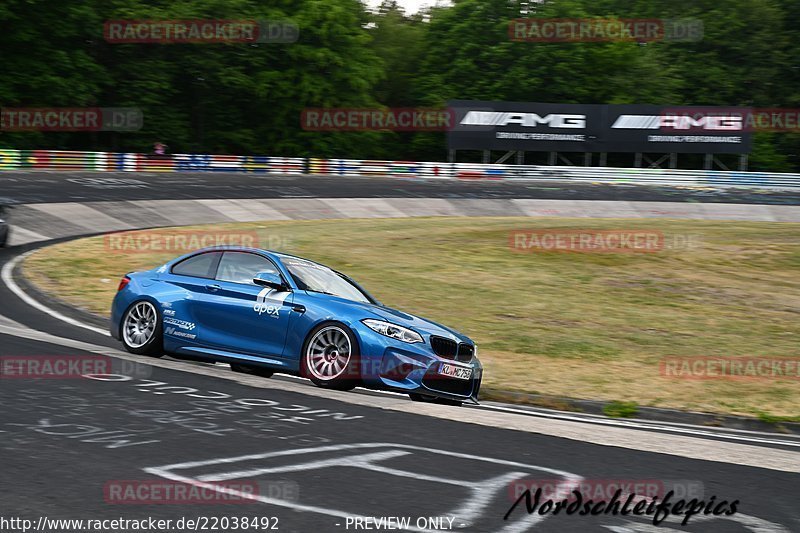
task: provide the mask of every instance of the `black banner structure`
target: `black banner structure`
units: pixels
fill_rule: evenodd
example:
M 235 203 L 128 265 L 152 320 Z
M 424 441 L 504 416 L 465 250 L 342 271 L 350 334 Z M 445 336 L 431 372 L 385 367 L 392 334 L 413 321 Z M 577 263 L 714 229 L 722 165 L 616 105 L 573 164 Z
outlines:
M 748 109 L 738 108 L 739 117 L 729 108 L 689 107 L 640 105 L 598 105 L 476 101 L 457 100 L 447 103 L 454 115 L 454 126 L 448 133 L 448 147 L 452 150 L 493 150 L 555 152 L 681 153 L 726 154 L 745 154 L 751 151 L 751 134 L 745 130 L 741 116 Z

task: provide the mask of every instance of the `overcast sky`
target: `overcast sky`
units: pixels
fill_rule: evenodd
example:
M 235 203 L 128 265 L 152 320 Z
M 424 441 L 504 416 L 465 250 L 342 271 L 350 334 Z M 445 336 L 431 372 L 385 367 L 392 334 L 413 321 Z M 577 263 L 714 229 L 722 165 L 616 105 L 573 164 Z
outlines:
M 427 6 L 433 6 L 437 4 L 437 0 L 397 0 L 399 5 L 403 7 L 407 14 L 413 14 L 420 10 L 420 8 Z M 381 0 L 366 0 L 367 4 L 372 7 L 376 7 L 381 4 Z M 439 4 L 445 5 L 449 3 L 447 0 L 438 0 Z

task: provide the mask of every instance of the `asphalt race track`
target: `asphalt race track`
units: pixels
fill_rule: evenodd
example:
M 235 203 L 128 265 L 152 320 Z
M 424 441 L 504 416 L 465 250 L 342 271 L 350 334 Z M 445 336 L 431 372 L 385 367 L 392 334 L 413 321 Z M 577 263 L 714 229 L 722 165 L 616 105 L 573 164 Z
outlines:
M 53 304 L 40 294 L 27 292 L 16 261 L 21 253 L 49 242 L 41 241 L 0 251 L 0 357 L 47 357 L 94 358 L 104 371 L 68 379 L 23 379 L 0 375 L 0 445 L 3 451 L 1 516 L 27 519 L 39 526 L 39 519 L 137 519 L 192 520 L 256 518 L 279 531 L 300 533 L 379 530 L 372 521 L 356 527 L 355 517 L 407 517 L 413 531 L 450 530 L 474 532 L 517 531 L 612 531 L 617 533 L 667 531 L 784 532 L 799 531 L 800 439 L 792 436 L 665 424 L 623 422 L 493 404 L 463 408 L 413 403 L 404 397 L 358 390 L 348 393 L 324 391 L 303 380 L 287 377 L 265 379 L 233 373 L 225 366 L 131 356 L 97 326 L 83 327 L 62 320 L 85 321 L 81 315 Z M 119 201 L 173 199 L 286 198 L 277 188 L 290 188 L 300 197 L 397 197 L 548 198 L 548 192 L 502 183 L 425 185 L 403 180 L 363 180 L 276 178 L 225 174 L 225 185 L 214 185 L 208 175 L 123 176 L 148 183 L 146 187 L 96 189 L 52 175 L 36 174 L 29 180 L 17 173 L 0 175 L 1 194 L 23 203 Z M 695 515 L 685 527 L 673 516 L 655 527 L 651 516 L 577 516 L 528 514 L 521 504 L 504 520 L 521 487 L 548 484 L 571 488 L 581 482 L 591 487 L 642 486 L 676 490 L 674 499 L 739 500 L 737 513 L 731 516 Z M 115 490 L 131 481 L 203 488 L 215 497 L 202 503 L 119 503 Z M 564 199 L 646 201 L 651 197 L 625 196 L 626 187 L 577 187 L 561 185 L 571 195 Z M 791 195 L 748 192 L 731 203 L 762 193 L 761 204 L 799 204 Z M 671 192 L 654 199 L 674 202 L 679 194 Z M 49 527 L 39 531 L 74 531 L 79 529 Z M 0 522 L 0 531 L 19 531 Z M 175 531 L 202 529 L 185 525 Z M 580 197 L 586 190 L 598 196 Z
M 381 198 L 392 197 L 415 198 L 516 198 L 682 202 L 688 201 L 798 205 L 800 201 L 800 191 L 730 190 L 715 188 L 675 188 L 663 186 L 641 186 L 622 183 L 614 185 L 559 181 L 467 180 L 417 179 L 394 177 L 327 177 L 321 176 L 194 172 L 162 173 L 106 172 L 101 173 L 33 171 L 4 171 L 0 180 L 3 186 L 1 196 L 10 197 L 21 203 L 85 201 L 100 201 L 221 198 Z

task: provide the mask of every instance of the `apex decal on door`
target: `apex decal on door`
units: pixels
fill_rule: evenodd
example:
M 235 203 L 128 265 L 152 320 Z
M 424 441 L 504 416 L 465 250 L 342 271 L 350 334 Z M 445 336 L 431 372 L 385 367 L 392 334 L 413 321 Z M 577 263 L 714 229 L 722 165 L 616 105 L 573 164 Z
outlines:
M 253 309 L 260 315 L 265 313 L 269 316 L 276 318 L 280 317 L 280 308 L 289 293 L 287 292 L 279 292 L 274 289 L 268 288 L 264 288 L 258 293 Z

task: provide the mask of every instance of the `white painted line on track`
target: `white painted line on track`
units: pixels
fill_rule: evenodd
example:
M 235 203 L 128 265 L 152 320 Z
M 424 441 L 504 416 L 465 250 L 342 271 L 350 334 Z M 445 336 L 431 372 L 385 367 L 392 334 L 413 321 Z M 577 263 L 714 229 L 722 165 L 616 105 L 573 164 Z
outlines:
M 590 422 L 594 420 L 600 420 L 602 421 L 613 420 L 606 416 L 589 413 L 570 412 L 538 407 L 534 405 L 527 405 L 503 404 L 499 402 L 488 401 L 480 404 L 482 407 L 507 408 L 514 409 L 539 415 L 543 417 L 559 416 L 564 414 L 581 417 L 582 421 Z M 698 428 L 699 426 L 695 424 L 642 419 L 640 418 L 627 418 L 623 421 L 633 422 L 637 422 L 645 424 L 659 424 L 666 427 L 689 428 Z M 719 427 L 718 430 L 737 434 L 772 437 L 779 435 L 774 432 L 749 430 L 734 428 Z M 800 435 L 788 434 L 779 436 L 795 438 L 800 442 Z
M 715 441 L 713 447 L 700 435 L 674 435 L 655 431 L 645 432 L 636 429 L 604 426 L 599 430 L 589 422 L 546 419 L 523 412 L 525 416 L 513 412 L 501 413 L 486 410 L 424 404 L 397 397 L 396 393 L 376 395 L 325 390 L 288 380 L 265 379 L 232 372 L 221 372 L 218 367 L 193 364 L 177 360 L 144 358 L 112 348 L 61 337 L 29 328 L 0 315 L 0 334 L 4 334 L 130 361 L 144 365 L 237 382 L 243 385 L 265 390 L 277 390 L 296 393 L 329 401 L 337 401 L 377 409 L 396 411 L 458 422 L 564 438 L 604 446 L 612 446 L 641 451 L 789 472 L 800 473 L 800 456 L 797 452 L 774 448 L 755 447 L 747 444 L 721 441 Z
M 554 490 L 565 491 L 576 487 L 584 479 L 576 474 L 547 467 L 439 449 L 397 443 L 369 442 L 285 450 L 234 457 L 228 456 L 214 459 L 143 468 L 146 473 L 223 493 L 306 512 L 312 512 L 342 518 L 357 516 L 337 509 L 302 504 L 284 499 L 244 493 L 214 482 L 245 478 L 250 479 L 266 474 L 316 471 L 343 466 L 379 474 L 467 488 L 472 497 L 464 501 L 455 509 L 439 515 L 457 517 L 464 527 L 484 518 L 486 508 L 493 497 L 515 481 L 543 473 L 561 479 Z M 484 479 L 456 479 L 431 475 L 425 472 L 402 469 L 385 465 L 380 461 L 403 456 L 412 456 L 416 451 L 460 460 L 485 463 L 509 469 L 502 475 Z M 523 533 L 545 519 L 548 515 L 529 513 L 528 515 L 506 523 L 499 533 Z M 227 471 L 190 476 L 177 472 L 206 466 L 215 467 L 224 465 Z M 274 465 L 258 464 L 258 460 L 270 461 L 275 458 L 285 458 L 295 462 Z M 403 530 L 424 533 L 434 533 L 443 529 L 426 529 L 407 525 Z M 351 452 L 348 456 L 337 455 L 316 459 L 321 455 L 339 451 Z M 244 470 L 229 470 L 242 462 L 251 464 Z M 370 453 L 373 448 L 379 451 Z
M 796 447 L 800 448 L 800 442 L 762 438 L 716 432 L 692 427 L 675 427 L 652 423 L 624 420 L 598 418 L 588 419 L 583 417 L 555 412 L 546 414 L 531 412 L 526 410 L 509 407 L 482 404 L 479 408 L 518 414 L 524 414 L 554 419 L 637 429 L 643 429 L 661 432 L 671 432 L 691 435 L 742 441 L 757 443 Z
M 12 273 L 17 264 L 31 255 L 36 250 L 32 250 L 15 257 L 3 266 L 0 276 L 7 287 L 17 296 L 28 305 L 57 319 L 74 326 L 90 330 L 105 336 L 110 336 L 109 332 L 100 328 L 87 324 L 64 315 L 53 310 L 31 297 L 20 288 L 14 280 Z
M 800 448 L 800 442 L 719 432 L 715 432 L 708 429 L 687 424 L 679 427 L 647 422 L 604 418 L 598 416 L 586 417 L 555 411 L 545 413 L 507 406 L 482 404 L 470 408 L 478 410 L 500 412 L 516 415 L 557 420 L 568 422 L 647 431 L 661 433 L 676 433 L 693 437 L 729 440 L 760 444 L 767 444 Z M 27 304 L 57 319 L 78 327 L 84 328 L 109 337 L 109 332 L 64 315 L 49 308 L 26 293 L 17 285 L 12 276 L 13 269 L 22 261 L 31 255 L 35 249 L 15 257 L 3 266 L 0 277 L 10 290 Z M 405 394 L 393 391 L 378 391 L 371 389 L 361 389 L 368 392 L 389 396 L 405 398 Z M 55 342 L 61 338 L 44 333 Z M 23 337 L 25 336 L 5 330 L 6 333 Z M 288 376 L 283 376 L 305 381 L 304 378 Z M 154 366 L 162 366 L 157 363 L 148 362 Z M 43 333 L 34 330 L 30 332 Z M 773 436 L 780 437 L 779 433 Z M 4 332 L 0 327 L 0 333 Z

